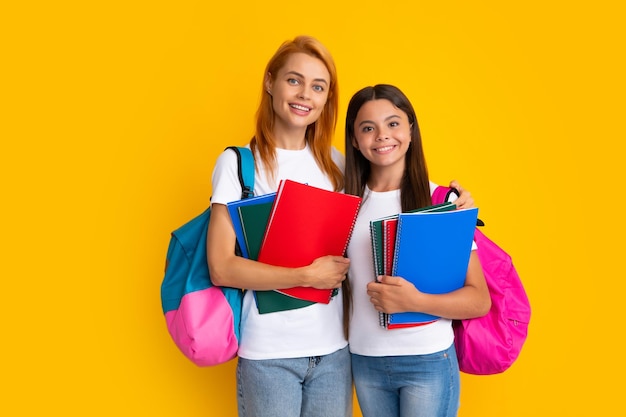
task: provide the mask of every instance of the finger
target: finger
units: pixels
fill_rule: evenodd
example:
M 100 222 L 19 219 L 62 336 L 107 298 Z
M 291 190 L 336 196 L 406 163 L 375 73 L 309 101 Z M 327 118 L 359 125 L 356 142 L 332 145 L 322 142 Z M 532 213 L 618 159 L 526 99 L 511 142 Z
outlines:
M 350 259 L 345 257 L 340 256 L 336 256 L 335 258 L 334 256 L 334 260 L 339 263 L 345 264 L 349 264 L 350 263 Z
M 381 279 L 381 283 L 386 285 L 390 285 L 399 286 L 401 282 L 401 278 L 397 277 L 389 276 L 383 276 Z
M 472 197 L 470 196 L 468 196 L 464 198 L 459 206 L 459 208 L 470 208 L 474 206 L 474 201 Z

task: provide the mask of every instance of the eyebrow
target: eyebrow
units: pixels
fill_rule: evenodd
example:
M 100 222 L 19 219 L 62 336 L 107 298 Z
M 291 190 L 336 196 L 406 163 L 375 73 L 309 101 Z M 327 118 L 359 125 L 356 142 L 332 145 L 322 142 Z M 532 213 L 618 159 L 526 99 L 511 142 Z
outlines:
M 301 78 L 306 78 L 304 75 L 295 71 L 289 71 L 285 74 L 292 74 L 300 77 Z M 313 81 L 322 82 L 328 85 L 328 81 L 323 78 L 317 78 Z
M 394 115 L 396 114 L 388 116 L 384 120 L 385 122 L 395 118 L 401 118 L 400 115 Z M 370 120 L 365 120 L 361 122 L 360 121 L 359 126 L 360 126 L 367 123 L 375 124 L 375 122 Z

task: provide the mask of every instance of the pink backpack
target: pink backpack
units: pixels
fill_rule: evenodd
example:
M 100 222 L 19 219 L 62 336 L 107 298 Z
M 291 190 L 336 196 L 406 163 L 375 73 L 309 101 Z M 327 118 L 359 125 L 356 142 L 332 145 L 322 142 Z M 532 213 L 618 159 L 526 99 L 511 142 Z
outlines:
M 483 317 L 472 319 L 454 321 L 455 346 L 461 371 L 468 374 L 485 375 L 501 373 L 510 367 L 519 355 L 527 336 L 531 312 L 530 303 L 518 274 L 508 254 L 476 228 L 474 236 L 477 247 L 477 253 L 481 263 L 491 297 L 492 305 L 491 310 Z M 438 186 L 432 197 L 432 204 L 446 202 L 450 193 L 456 191 L 447 187 Z
M 168 331 L 179 350 L 197 366 L 215 366 L 236 358 L 239 344 L 242 301 L 244 292 L 236 288 L 214 286 L 211 281 L 207 261 L 207 231 L 211 211 L 209 207 L 202 213 L 172 232 L 166 256 L 165 274 L 161 284 L 161 303 Z M 254 160 L 250 149 L 243 147 L 227 147 L 237 153 L 239 179 L 242 187 L 242 198 L 248 198 L 253 195 L 254 183 Z

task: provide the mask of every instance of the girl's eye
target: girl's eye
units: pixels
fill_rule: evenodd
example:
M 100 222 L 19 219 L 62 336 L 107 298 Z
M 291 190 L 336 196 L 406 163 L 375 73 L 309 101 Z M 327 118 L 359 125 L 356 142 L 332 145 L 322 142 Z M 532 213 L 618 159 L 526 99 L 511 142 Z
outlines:
M 313 88 L 314 91 L 318 92 L 322 92 L 324 91 L 324 87 L 320 85 L 314 85 Z
M 392 122 L 388 125 L 391 127 L 395 127 L 399 126 L 399 122 Z
M 286 81 L 291 85 L 298 85 L 299 83 L 299 81 L 295 79 L 291 78 L 290 78 Z
M 370 126 L 366 126 L 362 128 L 362 132 L 367 133 L 373 131 L 373 128 Z

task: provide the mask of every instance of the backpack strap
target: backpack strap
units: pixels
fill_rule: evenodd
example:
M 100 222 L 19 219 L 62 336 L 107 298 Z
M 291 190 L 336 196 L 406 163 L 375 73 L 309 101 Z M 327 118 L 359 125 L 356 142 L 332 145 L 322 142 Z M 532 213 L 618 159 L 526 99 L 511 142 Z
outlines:
M 225 149 L 230 149 L 236 152 L 238 164 L 238 175 L 242 190 L 242 199 L 248 198 L 254 196 L 254 178 L 255 170 L 254 159 L 251 151 L 249 148 L 243 147 L 230 146 Z
M 458 198 L 459 194 L 458 191 L 454 188 L 442 186 L 438 186 L 433 193 L 432 198 L 432 204 L 434 205 L 443 203 L 449 201 L 450 194 L 456 194 Z M 484 222 L 477 218 L 477 226 L 484 226 Z
M 437 205 L 435 204 L 440 204 L 448 201 L 451 194 L 453 193 L 459 196 L 458 191 L 453 188 L 442 186 L 437 186 L 432 196 L 432 204 Z

